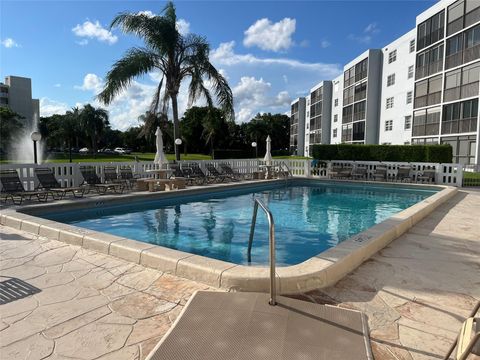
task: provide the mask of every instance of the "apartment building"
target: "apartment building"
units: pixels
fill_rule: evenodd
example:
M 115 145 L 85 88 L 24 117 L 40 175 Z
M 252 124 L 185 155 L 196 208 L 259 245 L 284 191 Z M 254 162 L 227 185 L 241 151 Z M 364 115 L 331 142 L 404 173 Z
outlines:
M 306 103 L 306 99 L 303 97 L 295 99 L 291 104 L 290 119 L 290 153 L 294 155 L 303 156 L 304 154 L 305 125 L 306 123 L 305 119 Z
M 305 153 L 307 157 L 311 152 L 311 146 L 318 144 L 330 144 L 331 120 L 332 98 L 332 81 L 322 81 L 316 85 L 310 90 L 310 94 L 307 98 L 307 106 L 305 120 Z
M 332 109 L 331 120 L 332 118 L 331 127 L 331 132 L 330 143 L 333 144 L 341 143 L 342 120 L 343 98 L 343 74 L 333 79 L 332 84 Z
M 32 123 L 34 118 L 40 116 L 39 105 L 39 99 L 32 99 L 32 90 L 31 79 L 17 76 L 7 76 L 5 79 L 5 83 L 0 83 L 0 106 L 9 108 L 23 117 L 24 117 L 23 121 L 28 125 Z
M 343 82 L 342 127 L 341 136 L 341 142 L 345 143 L 368 144 L 377 144 L 378 140 L 382 74 L 383 56 L 382 51 L 378 49 L 369 49 L 344 67 Z
M 480 70 L 480 2 L 475 0 L 440 1 L 418 16 L 416 20 L 417 37 L 414 104 L 412 138 L 412 144 L 427 144 L 446 143 L 452 145 L 454 161 L 466 164 L 480 162 L 479 141 L 479 111 L 478 107 Z
M 413 104 L 414 80 L 416 48 L 416 29 L 413 29 L 386 46 L 382 49 L 383 55 L 382 88 L 380 105 L 379 144 L 408 145 L 411 141 L 412 126 Z

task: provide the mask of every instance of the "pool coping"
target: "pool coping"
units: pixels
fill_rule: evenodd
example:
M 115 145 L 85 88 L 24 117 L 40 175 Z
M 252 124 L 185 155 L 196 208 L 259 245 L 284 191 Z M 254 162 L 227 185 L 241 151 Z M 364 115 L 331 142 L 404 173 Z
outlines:
M 211 186 L 198 186 L 170 192 L 142 193 L 138 192 L 122 195 L 109 195 L 93 198 L 57 201 L 53 203 L 33 205 L 11 209 L 2 209 L 0 216 L 0 224 L 41 236 L 117 257 L 141 265 L 231 291 L 250 291 L 265 292 L 269 290 L 269 267 L 248 266 L 231 263 L 143 242 L 45 219 L 32 215 L 41 211 L 82 208 L 90 204 L 100 205 L 122 203 L 127 199 L 139 200 L 144 199 L 155 200 L 187 195 L 221 192 L 227 190 L 246 188 L 253 186 L 285 183 L 285 179 L 277 180 L 246 181 L 239 183 L 230 183 Z M 369 182 L 295 177 L 294 179 L 319 181 L 333 183 L 349 183 L 359 185 L 400 185 L 412 187 L 431 187 L 443 189 L 433 195 L 327 250 L 297 265 L 277 267 L 276 278 L 278 293 L 285 294 L 303 292 L 332 285 L 401 235 L 458 192 L 458 188 L 440 185 L 380 182 Z

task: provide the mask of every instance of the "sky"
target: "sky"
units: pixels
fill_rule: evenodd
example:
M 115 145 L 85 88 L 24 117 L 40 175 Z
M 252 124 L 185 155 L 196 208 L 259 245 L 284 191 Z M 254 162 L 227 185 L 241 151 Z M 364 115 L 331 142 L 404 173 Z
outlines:
M 175 1 L 179 31 L 184 34 L 189 32 L 205 36 L 210 44 L 210 60 L 227 79 L 234 95 L 236 118 L 237 123 L 248 121 L 259 112 L 286 113 L 292 100 L 308 93 L 309 89 L 322 80 L 329 80 L 341 74 L 344 65 L 369 48 L 381 48 L 413 28 L 418 14 L 433 5 L 435 1 L 357 1 Z M 103 106 L 94 97 L 101 90 L 106 74 L 113 64 L 131 47 L 143 47 L 142 41 L 115 28 L 110 29 L 109 23 L 120 12 L 136 12 L 160 13 L 165 5 L 164 1 L 43 1 L 1 0 L 0 5 L 0 77 L 14 75 L 32 78 L 33 98 L 40 98 L 41 116 L 65 113 L 68 109 L 88 103 L 106 108 L 110 114 L 110 122 L 113 128 L 122 130 L 138 125 L 138 116 L 147 111 L 160 74 L 154 72 L 139 78 L 109 106 Z M 186 87 L 181 88 L 179 98 L 180 114 L 188 107 Z

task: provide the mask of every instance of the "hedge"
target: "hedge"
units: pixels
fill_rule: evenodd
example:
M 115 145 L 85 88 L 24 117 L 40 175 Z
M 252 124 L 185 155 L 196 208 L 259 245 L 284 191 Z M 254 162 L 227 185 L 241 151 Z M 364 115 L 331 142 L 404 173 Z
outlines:
M 452 150 L 451 146 L 446 144 L 438 145 L 370 145 L 348 144 L 337 144 L 333 145 L 313 145 L 312 155 L 314 159 L 323 160 L 345 160 L 368 161 L 384 161 L 407 162 L 421 162 L 448 163 L 452 163 Z

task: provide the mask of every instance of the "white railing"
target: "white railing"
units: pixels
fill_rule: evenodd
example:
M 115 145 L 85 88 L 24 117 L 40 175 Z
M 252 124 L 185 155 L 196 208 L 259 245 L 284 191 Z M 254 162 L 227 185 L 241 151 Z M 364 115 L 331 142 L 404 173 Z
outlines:
M 382 165 L 387 167 L 387 179 L 394 179 L 400 166 L 411 166 L 411 177 L 414 182 L 426 170 L 435 170 L 435 183 L 461 187 L 463 177 L 462 164 L 416 163 L 357 161 L 337 161 L 295 160 L 282 159 L 272 161 L 272 165 L 281 167 L 281 163 L 285 163 L 293 176 L 321 178 L 328 178 L 332 167 L 349 165 L 353 167 L 367 167 L 367 180 L 372 180 L 377 166 Z M 103 166 L 115 166 L 117 169 L 128 166 L 132 168 L 133 173 L 141 177 L 149 176 L 147 170 L 158 168 L 153 162 L 142 161 L 144 162 L 102 162 L 80 163 L 49 163 L 40 165 L 30 164 L 2 164 L 0 169 L 16 169 L 27 190 L 34 190 L 39 183 L 34 174 L 34 169 L 40 167 L 47 167 L 52 168 L 59 183 L 63 186 L 78 186 L 84 181 L 80 171 L 80 166 L 93 166 L 103 181 Z M 242 173 L 250 173 L 258 170 L 260 165 L 265 164 L 263 160 L 253 159 L 229 159 L 225 160 L 204 160 L 180 161 L 181 167 L 189 163 L 197 163 L 202 170 L 206 171 L 206 163 L 211 163 L 217 166 L 221 163 L 229 163 L 231 167 Z

